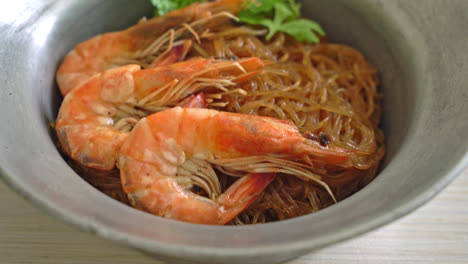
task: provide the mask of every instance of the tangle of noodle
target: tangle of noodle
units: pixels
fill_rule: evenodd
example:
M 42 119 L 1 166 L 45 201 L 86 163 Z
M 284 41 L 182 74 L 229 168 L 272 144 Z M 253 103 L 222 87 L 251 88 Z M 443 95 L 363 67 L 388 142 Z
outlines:
M 329 167 L 318 167 L 314 169 L 332 189 L 338 201 L 347 197 L 369 183 L 374 177 L 385 152 L 383 132 L 378 128 L 380 120 L 380 96 L 377 89 L 379 83 L 376 69 L 368 63 L 359 51 L 344 45 L 323 42 L 316 45 L 302 44 L 280 33 L 270 42 L 265 41 L 260 33 L 248 27 L 225 26 L 216 33 L 202 34 L 202 42 L 189 56 L 198 56 L 224 58 L 259 57 L 273 62 L 260 74 L 240 86 L 248 94 L 232 93 L 225 93 L 220 100 L 225 103 L 225 107 L 214 107 L 218 110 L 259 115 L 292 120 L 298 127 L 300 131 L 328 137 L 331 144 L 353 151 L 352 158 L 359 169 L 344 169 Z M 236 224 L 253 224 L 286 219 L 314 212 L 335 203 L 326 191 L 312 182 L 307 182 L 290 175 L 280 175 L 263 193 L 258 200 L 232 222 Z M 224 191 L 234 179 L 222 179 L 229 176 L 220 175 Z
M 258 57 L 273 62 L 262 73 L 229 92 L 213 94 L 206 90 L 209 107 L 217 110 L 259 115 L 292 120 L 302 132 L 326 144 L 331 144 L 352 151 L 352 159 L 357 168 L 346 169 L 330 166 L 317 166 L 312 169 L 332 190 L 334 195 L 338 201 L 347 197 L 369 183 L 374 177 L 385 152 L 383 132 L 378 128 L 380 120 L 380 96 L 377 89 L 379 83 L 376 69 L 368 63 L 360 52 L 348 46 L 328 43 L 324 40 L 319 44 L 312 45 L 300 43 L 281 33 L 276 35 L 274 39 L 268 42 L 264 40 L 265 31 L 226 23 L 215 30 L 202 32 L 199 37 L 201 41 L 193 46 L 187 57 L 207 57 L 231 59 L 246 57 Z M 313 182 L 305 181 L 292 175 L 279 175 L 250 207 L 232 221 L 232 224 L 254 224 L 286 219 L 314 212 L 333 204 L 333 199 L 325 189 Z M 128 204 L 126 196 L 121 189 L 120 181 L 117 170 L 104 174 L 78 166 L 69 161 L 73 168 L 88 181 L 99 189 L 115 199 Z M 218 176 L 223 192 L 237 179 L 218 170 Z

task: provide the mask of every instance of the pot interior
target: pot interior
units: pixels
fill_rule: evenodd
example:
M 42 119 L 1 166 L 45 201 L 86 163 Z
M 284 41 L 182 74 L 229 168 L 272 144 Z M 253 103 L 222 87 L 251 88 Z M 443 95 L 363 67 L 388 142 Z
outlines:
M 3 123 L 1 143 L 5 148 L 5 155 L 0 155 L 2 173 L 9 182 L 26 196 L 60 217 L 81 227 L 108 238 L 125 243 L 167 259 L 235 263 L 256 263 L 286 260 L 306 252 L 369 230 L 395 219 L 428 199 L 447 183 L 452 170 L 466 153 L 466 143 L 444 142 L 443 136 L 430 130 L 432 122 L 443 120 L 444 134 L 455 139 L 461 139 L 462 131 L 468 131 L 465 118 L 468 111 L 463 101 L 462 90 L 457 88 L 450 95 L 441 91 L 442 82 L 430 74 L 435 71 L 444 73 L 442 66 L 427 67 L 443 60 L 436 53 L 429 57 L 428 41 L 420 34 L 419 20 L 407 14 L 410 10 L 414 14 L 426 4 L 397 4 L 381 0 L 348 1 L 344 0 L 329 0 L 303 1 L 303 14 L 319 22 L 324 28 L 331 42 L 347 44 L 359 50 L 379 71 L 381 81 L 380 90 L 384 96 L 382 126 L 386 136 L 387 153 L 378 177 L 361 191 L 339 203 L 316 213 L 285 221 L 253 226 L 229 226 L 217 227 L 187 224 L 149 215 L 114 201 L 85 182 L 67 165 L 55 147 L 49 123 L 55 121 L 62 98 L 55 83 L 55 72 L 64 56 L 78 43 L 98 34 L 122 29 L 137 22 L 143 16 L 151 16 L 153 9 L 149 1 L 116 0 L 112 1 L 39 1 L 21 14 L 25 19 L 12 22 L 16 31 L 6 31 L 5 39 L 12 40 L 4 45 L 9 52 L 4 59 L 6 65 L 13 65 L 4 71 L 11 81 L 2 92 L 2 110 L 9 114 L 2 117 Z M 452 113 L 458 113 L 451 119 L 442 119 Z M 438 147 L 437 152 L 432 151 L 432 144 Z M 19 115 L 23 117 L 20 121 L 13 119 Z M 437 6 L 437 1 L 427 1 Z M 19 135 L 23 140 L 15 140 Z

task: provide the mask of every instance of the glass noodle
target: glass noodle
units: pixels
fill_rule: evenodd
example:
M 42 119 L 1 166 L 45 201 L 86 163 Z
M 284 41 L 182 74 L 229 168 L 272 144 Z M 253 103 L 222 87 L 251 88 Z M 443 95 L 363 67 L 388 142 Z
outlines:
M 344 199 L 369 183 L 375 176 L 380 162 L 385 154 L 384 135 L 379 127 L 381 107 L 380 102 L 381 97 L 377 89 L 379 82 L 376 69 L 368 63 L 359 51 L 344 45 L 328 43 L 324 38 L 320 44 L 303 44 L 281 33 L 277 34 L 271 41 L 265 41 L 265 30 L 226 22 L 214 30 L 206 31 L 198 35 L 200 42 L 194 41 L 187 58 L 200 57 L 228 59 L 235 59 L 245 57 L 258 57 L 272 62 L 261 73 L 227 92 L 212 92 L 208 89 L 204 92 L 209 103 L 208 107 L 217 110 L 273 117 L 292 121 L 306 137 L 317 140 L 325 145 L 331 144 L 350 151 L 355 168 L 345 169 L 328 165 L 308 166 L 312 172 L 321 176 L 323 181 L 330 187 L 337 201 Z M 235 224 L 254 224 L 286 219 L 317 211 L 334 203 L 332 196 L 321 186 L 316 183 L 304 180 L 293 175 L 280 174 L 251 206 L 230 223 Z M 104 173 L 82 167 L 69 160 L 73 168 L 86 180 L 105 193 L 118 200 L 128 204 L 127 199 L 121 188 L 118 170 Z M 222 192 L 227 189 L 240 175 L 215 166 Z M 208 193 L 201 187 L 195 187 L 191 190 L 202 194 Z

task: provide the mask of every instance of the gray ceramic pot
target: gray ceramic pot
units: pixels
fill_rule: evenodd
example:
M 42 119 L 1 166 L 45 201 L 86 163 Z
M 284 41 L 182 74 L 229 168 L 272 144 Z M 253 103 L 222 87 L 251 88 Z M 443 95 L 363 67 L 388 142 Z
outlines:
M 388 152 L 382 171 L 370 185 L 348 199 L 315 214 L 270 224 L 238 227 L 228 226 L 217 227 L 196 225 L 167 220 L 132 209 L 109 198 L 86 183 L 67 166 L 53 145 L 47 123 L 55 119 L 60 99 L 54 80 L 54 74 L 61 59 L 76 44 L 96 34 L 123 28 L 137 21 L 141 16 L 150 14 L 152 9 L 148 1 L 45 1 L 11 2 L 0 10 L 0 60 L 2 88 L 0 92 L 0 174 L 13 188 L 54 215 L 83 229 L 142 250 L 163 259 L 183 262 L 250 263 L 265 263 L 280 262 L 379 227 L 413 210 L 431 198 L 452 180 L 467 163 L 468 135 L 468 52 L 467 48 L 468 2 L 464 0 L 441 1 L 437 0 L 411 1 L 364 0 L 360 1 L 334 0 L 303 1 L 305 14 L 319 21 L 329 34 L 331 40 L 352 45 L 362 51 L 381 72 L 382 90 L 385 96 L 383 124 L 387 138 Z

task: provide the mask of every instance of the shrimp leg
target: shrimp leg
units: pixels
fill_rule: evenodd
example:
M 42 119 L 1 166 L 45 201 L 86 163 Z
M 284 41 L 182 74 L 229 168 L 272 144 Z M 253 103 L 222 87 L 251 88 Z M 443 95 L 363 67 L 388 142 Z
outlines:
M 200 196 L 182 188 L 177 182 L 175 177 L 161 175 L 157 167 L 147 163 L 123 156 L 120 160 L 120 169 L 123 188 L 126 193 L 129 194 L 129 200 L 134 207 L 141 210 L 150 212 L 160 216 L 176 220 L 201 224 L 215 224 L 222 225 L 227 223 L 233 219 L 255 201 L 261 193 L 275 177 L 275 173 L 261 174 L 248 174 L 238 180 L 220 196 L 215 200 L 213 200 Z

